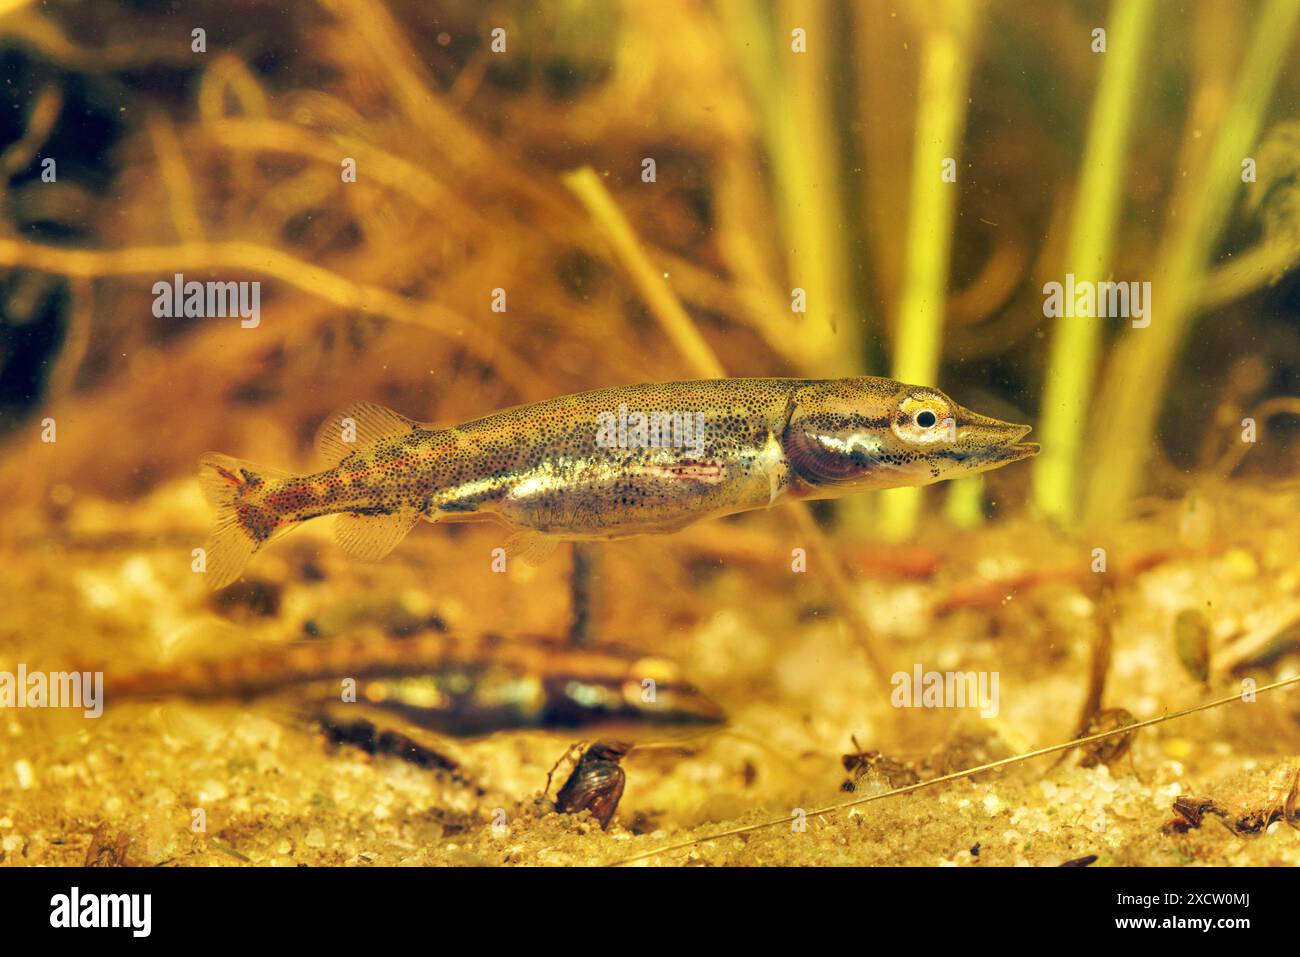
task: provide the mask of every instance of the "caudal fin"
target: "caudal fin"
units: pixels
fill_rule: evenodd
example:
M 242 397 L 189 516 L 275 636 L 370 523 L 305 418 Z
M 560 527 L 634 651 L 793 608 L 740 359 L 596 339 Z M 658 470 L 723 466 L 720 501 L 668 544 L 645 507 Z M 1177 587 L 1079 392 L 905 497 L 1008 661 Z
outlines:
M 216 512 L 216 525 L 205 547 L 205 574 L 208 585 L 214 589 L 224 587 L 238 578 L 253 555 L 271 539 L 288 530 L 289 524 L 282 522 L 276 514 L 262 505 L 267 488 L 289 477 L 288 473 L 259 466 L 218 453 L 208 453 L 201 458 L 199 479 L 205 496 Z

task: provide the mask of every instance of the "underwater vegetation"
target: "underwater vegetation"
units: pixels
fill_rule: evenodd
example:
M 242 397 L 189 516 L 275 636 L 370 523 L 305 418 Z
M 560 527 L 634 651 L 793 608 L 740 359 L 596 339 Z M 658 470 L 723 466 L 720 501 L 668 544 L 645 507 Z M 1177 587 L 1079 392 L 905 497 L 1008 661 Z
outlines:
M 6 865 L 577 864 L 1035 865 L 1300 864 L 1300 74 L 1300 3 L 980 0 L 846 4 L 820 0 L 462 2 L 398 0 L 0 2 L 0 861 Z

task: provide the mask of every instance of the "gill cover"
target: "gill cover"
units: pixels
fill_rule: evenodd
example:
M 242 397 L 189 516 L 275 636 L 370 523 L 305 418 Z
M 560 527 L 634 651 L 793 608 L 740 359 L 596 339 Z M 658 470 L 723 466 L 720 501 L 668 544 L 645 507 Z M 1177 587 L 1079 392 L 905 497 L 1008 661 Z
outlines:
M 781 441 L 793 471 L 809 485 L 842 492 L 907 485 L 921 485 L 994 467 L 1035 454 L 1037 446 L 1015 444 L 1030 429 L 970 412 L 936 389 L 870 377 L 806 383 L 794 392 L 792 412 Z
M 832 486 L 862 483 L 875 473 L 895 469 L 910 459 L 891 433 L 901 400 L 909 387 L 887 379 L 863 377 L 809 383 L 796 390 L 792 398 L 793 409 L 781 441 L 792 469 L 798 476 L 813 485 Z

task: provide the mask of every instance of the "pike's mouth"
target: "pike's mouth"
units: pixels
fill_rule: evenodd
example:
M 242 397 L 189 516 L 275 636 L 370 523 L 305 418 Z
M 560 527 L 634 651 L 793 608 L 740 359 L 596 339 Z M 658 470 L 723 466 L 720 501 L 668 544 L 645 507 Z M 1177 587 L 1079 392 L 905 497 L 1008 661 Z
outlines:
M 1040 452 L 1041 446 L 1037 443 L 1015 443 L 1003 447 L 995 452 L 997 460 L 1004 463 L 1008 463 L 1018 461 L 1035 456 Z
M 986 440 L 983 444 L 936 451 L 933 455 L 938 458 L 948 459 L 957 464 L 961 473 L 973 473 L 982 472 L 1033 457 L 1040 452 L 1040 444 L 1016 441 L 1029 427 L 1018 427 L 1022 430 L 1012 439 L 999 442 L 991 442 Z
M 1021 441 L 1033 428 L 1028 425 L 1005 423 L 999 423 L 994 442 L 988 450 L 989 459 L 999 464 L 1011 463 L 1035 456 L 1040 452 L 1039 443 Z
M 971 440 L 974 448 L 970 458 L 980 463 L 982 469 L 992 466 L 1000 466 L 1033 457 L 1041 451 L 1038 443 L 1021 441 L 1031 430 L 1032 426 L 1005 422 L 980 416 L 971 424 L 975 426 Z

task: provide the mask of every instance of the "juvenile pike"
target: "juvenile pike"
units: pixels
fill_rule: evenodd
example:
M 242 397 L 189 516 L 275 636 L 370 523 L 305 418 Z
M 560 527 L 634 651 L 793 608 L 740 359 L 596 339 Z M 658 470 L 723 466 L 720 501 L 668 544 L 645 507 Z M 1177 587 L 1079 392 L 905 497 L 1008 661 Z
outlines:
M 567 641 L 534 636 L 472 635 L 426 631 L 400 637 L 370 635 L 313 640 L 263 648 L 255 652 L 208 659 L 199 658 L 136 672 L 111 671 L 106 701 L 176 698 L 193 700 L 252 699 L 298 692 L 300 698 L 322 704 L 339 699 L 339 678 L 357 680 L 357 702 L 375 710 L 396 714 L 411 724 L 457 735 L 481 734 L 506 728 L 584 724 L 605 721 L 684 724 L 715 723 L 725 718 L 719 707 L 682 677 L 681 669 L 670 660 L 618 645 L 575 646 Z M 646 701 L 643 684 L 648 677 L 655 681 L 654 700 Z
M 337 542 L 357 558 L 377 560 L 393 549 L 421 517 L 430 522 L 493 520 L 514 531 L 506 550 L 540 562 L 562 541 L 611 539 L 676 531 L 699 520 L 771 506 L 784 496 L 800 499 L 833 498 L 865 490 L 922 485 L 996 468 L 1037 454 L 1038 445 L 1019 442 L 1031 429 L 968 411 L 937 390 L 870 376 L 838 380 L 770 379 L 701 380 L 600 389 L 521 406 L 447 428 L 418 423 L 377 405 L 360 402 L 326 420 L 316 442 L 331 468 L 298 477 L 213 453 L 202 459 L 201 482 L 219 517 L 207 550 L 207 579 L 214 588 L 233 582 L 260 547 L 306 520 L 333 514 Z

